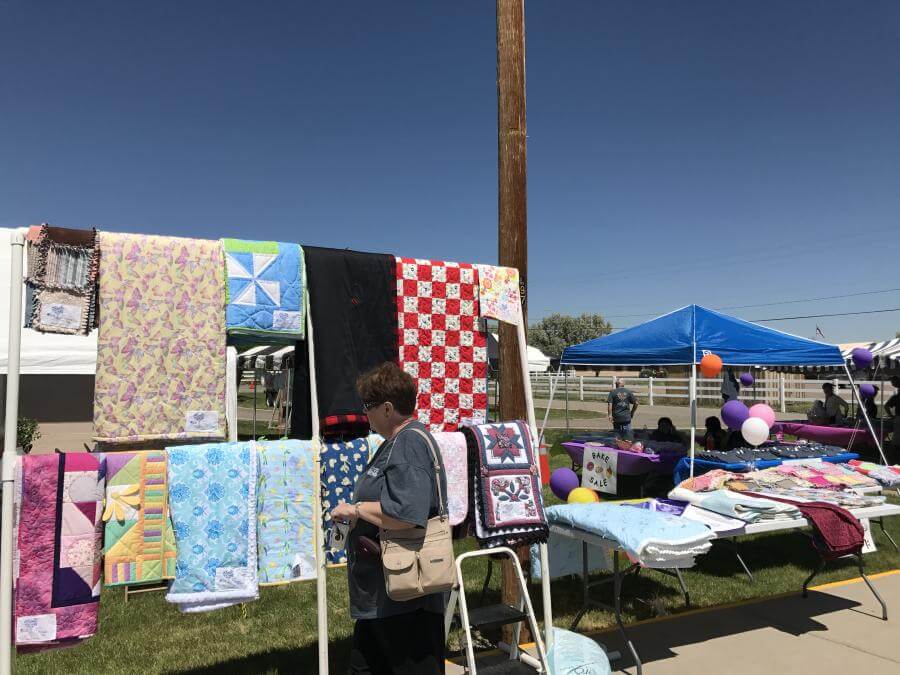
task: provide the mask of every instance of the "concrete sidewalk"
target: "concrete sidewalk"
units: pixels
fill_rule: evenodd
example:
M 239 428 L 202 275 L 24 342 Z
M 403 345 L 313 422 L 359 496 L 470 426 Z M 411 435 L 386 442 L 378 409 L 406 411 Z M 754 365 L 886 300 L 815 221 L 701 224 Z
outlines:
M 872 675 L 900 674 L 900 593 L 900 570 L 870 577 L 888 606 L 889 621 L 882 621 L 880 606 L 861 579 L 815 587 L 806 600 L 798 593 L 781 597 L 748 602 L 722 608 L 703 609 L 632 625 L 628 633 L 643 663 L 645 675 L 666 675 L 715 672 L 733 675 L 753 675 L 761 673 L 809 675 L 844 675 L 851 672 Z M 636 668 L 616 629 L 590 635 L 610 651 L 620 650 L 624 657 L 612 664 L 614 673 L 636 674 Z M 448 673 L 464 672 L 456 666 L 448 666 Z

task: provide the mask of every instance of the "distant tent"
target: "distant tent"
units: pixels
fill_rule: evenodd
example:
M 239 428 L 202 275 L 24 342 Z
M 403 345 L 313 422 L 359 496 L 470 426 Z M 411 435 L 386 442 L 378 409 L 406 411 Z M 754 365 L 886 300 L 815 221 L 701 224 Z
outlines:
M 529 372 L 545 372 L 550 369 L 551 359 L 537 348 L 529 345 L 527 346 L 528 364 Z M 493 333 L 489 333 L 488 342 L 488 359 L 493 362 L 499 358 L 499 339 L 497 334 Z
M 566 365 L 606 365 L 629 366 L 694 364 L 706 353 L 713 353 L 719 356 L 725 365 L 746 366 L 844 366 L 844 361 L 840 349 L 836 346 L 796 336 L 716 312 L 697 305 L 690 305 L 628 329 L 566 348 L 560 362 Z

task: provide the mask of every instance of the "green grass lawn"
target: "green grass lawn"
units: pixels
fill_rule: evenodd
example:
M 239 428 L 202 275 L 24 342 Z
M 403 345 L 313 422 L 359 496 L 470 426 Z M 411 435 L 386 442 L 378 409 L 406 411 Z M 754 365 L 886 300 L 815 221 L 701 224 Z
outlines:
M 78 647 L 17 658 L 16 673 L 233 673 L 315 673 L 317 660 L 315 582 L 303 582 L 287 586 L 263 588 L 258 602 L 202 615 L 183 615 L 165 601 L 163 592 L 134 595 L 127 602 L 121 589 L 104 589 L 101 600 L 99 634 Z M 730 550 L 718 546 L 683 573 L 695 606 L 712 606 L 734 601 L 797 591 L 817 560 L 805 536 L 794 532 L 741 538 L 739 550 L 756 577 L 755 584 L 745 578 Z M 676 580 L 648 570 L 626 581 L 623 610 L 628 621 L 684 611 L 683 602 Z M 342 568 L 328 571 L 330 658 L 333 673 L 346 672 L 352 626 L 347 610 L 346 573 Z M 557 626 L 568 626 L 581 604 L 581 582 L 569 579 L 553 582 L 554 619 Z M 877 527 L 872 527 L 879 551 L 865 556 L 867 571 L 874 573 L 896 568 L 900 558 Z M 465 585 L 472 603 L 476 603 L 487 566 L 484 561 L 472 561 Z M 818 584 L 857 576 L 852 563 L 832 564 L 817 580 Z M 593 610 L 585 616 L 578 630 L 591 631 L 614 625 L 610 613 Z M 552 443 L 551 467 L 570 465 L 559 443 L 565 432 L 549 429 L 546 439 Z M 888 530 L 900 541 L 900 518 L 888 519 Z M 490 595 L 491 601 L 499 598 L 499 572 L 494 572 Z M 541 618 L 541 594 L 536 584 L 531 591 L 536 611 Z M 457 552 L 474 548 L 474 539 L 457 542 Z M 459 634 L 451 634 L 450 647 L 459 646 Z M 560 502 L 546 490 L 547 504 Z

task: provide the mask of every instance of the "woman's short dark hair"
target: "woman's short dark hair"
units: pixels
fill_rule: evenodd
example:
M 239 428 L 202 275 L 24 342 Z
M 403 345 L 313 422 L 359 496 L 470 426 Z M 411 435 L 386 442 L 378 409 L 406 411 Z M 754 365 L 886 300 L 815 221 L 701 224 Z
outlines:
M 417 388 L 414 379 L 394 362 L 386 362 L 359 377 L 357 381 L 357 389 L 364 402 L 369 405 L 376 405 L 386 402 L 391 402 L 396 410 L 403 415 L 412 415 L 415 410 L 417 397 Z
M 705 423 L 706 428 L 715 431 L 721 431 L 722 429 L 721 423 L 718 417 L 712 416 L 706 418 Z

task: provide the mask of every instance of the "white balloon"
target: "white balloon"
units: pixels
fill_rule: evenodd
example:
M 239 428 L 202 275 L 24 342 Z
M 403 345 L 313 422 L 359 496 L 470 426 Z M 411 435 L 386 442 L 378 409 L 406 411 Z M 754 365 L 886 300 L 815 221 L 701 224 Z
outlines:
M 760 445 L 769 439 L 769 428 L 765 420 L 755 417 L 751 417 L 743 422 L 741 429 L 742 436 L 749 444 L 755 447 Z

